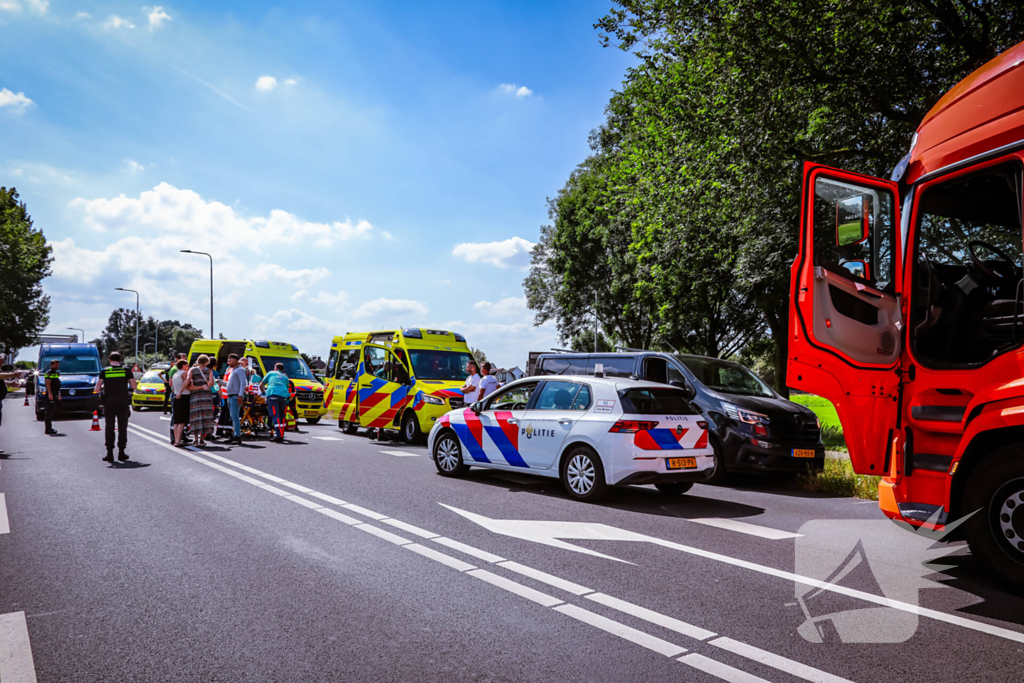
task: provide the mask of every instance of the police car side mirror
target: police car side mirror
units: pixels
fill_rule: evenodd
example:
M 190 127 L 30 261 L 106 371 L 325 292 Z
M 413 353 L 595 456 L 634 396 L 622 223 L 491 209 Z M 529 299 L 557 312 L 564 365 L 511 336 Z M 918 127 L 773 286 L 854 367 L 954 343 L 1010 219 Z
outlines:
M 476 402 L 471 405 L 471 409 L 476 415 L 480 414 L 483 408 L 482 402 Z

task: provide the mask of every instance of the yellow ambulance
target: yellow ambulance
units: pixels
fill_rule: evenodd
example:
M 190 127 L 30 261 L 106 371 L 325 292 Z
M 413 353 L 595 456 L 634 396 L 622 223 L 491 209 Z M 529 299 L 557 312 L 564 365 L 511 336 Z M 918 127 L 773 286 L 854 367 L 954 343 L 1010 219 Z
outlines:
M 324 402 L 324 388 L 301 357 L 298 349 L 294 344 L 264 340 L 219 340 L 200 339 L 193 342 L 189 355 L 190 366 L 202 354 L 216 357 L 218 361 L 218 371 L 223 376 L 228 367 L 227 358 L 229 354 L 237 354 L 239 358 L 249 358 L 249 368 L 261 377 L 274 370 L 276 363 L 283 363 L 284 373 L 291 379 L 296 391 L 297 417 L 304 418 L 310 424 L 316 424 L 327 411 Z
M 403 440 L 411 443 L 419 440 L 430 431 L 434 422 L 449 410 L 464 407 L 464 396 L 460 390 L 468 377 L 467 364 L 474 359 L 464 337 L 458 333 L 420 328 L 408 328 L 398 330 L 352 333 L 334 337 L 328 361 L 326 406 L 329 420 L 338 420 L 340 429 L 351 434 L 361 427 L 399 432 Z

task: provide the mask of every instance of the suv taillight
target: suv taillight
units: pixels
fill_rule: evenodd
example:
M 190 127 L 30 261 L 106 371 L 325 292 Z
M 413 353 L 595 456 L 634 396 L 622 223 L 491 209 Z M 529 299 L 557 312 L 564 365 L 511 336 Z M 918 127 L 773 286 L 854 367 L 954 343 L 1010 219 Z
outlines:
M 658 423 L 657 421 L 645 421 L 623 420 L 617 420 L 608 432 L 613 433 L 627 433 L 631 434 L 646 430 L 654 429 Z

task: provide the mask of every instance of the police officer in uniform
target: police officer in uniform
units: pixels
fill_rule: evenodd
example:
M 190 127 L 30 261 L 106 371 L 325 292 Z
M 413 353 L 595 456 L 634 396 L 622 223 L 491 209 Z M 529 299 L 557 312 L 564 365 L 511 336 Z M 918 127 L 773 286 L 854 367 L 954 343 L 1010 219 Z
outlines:
M 49 369 L 44 376 L 44 397 L 45 433 L 48 435 L 55 435 L 59 433 L 52 426 L 52 421 L 55 415 L 58 403 L 61 399 L 60 389 L 61 385 L 59 370 L 60 360 L 51 361 Z
M 121 354 L 113 351 L 109 357 L 110 365 L 102 370 L 96 390 L 102 392 L 106 427 L 106 456 L 102 459 L 107 462 L 113 462 L 115 419 L 117 423 L 118 438 L 118 461 L 125 461 L 130 458 L 126 453 L 128 420 L 131 412 L 131 396 L 130 391 L 134 391 L 137 383 L 133 371 L 121 364 Z

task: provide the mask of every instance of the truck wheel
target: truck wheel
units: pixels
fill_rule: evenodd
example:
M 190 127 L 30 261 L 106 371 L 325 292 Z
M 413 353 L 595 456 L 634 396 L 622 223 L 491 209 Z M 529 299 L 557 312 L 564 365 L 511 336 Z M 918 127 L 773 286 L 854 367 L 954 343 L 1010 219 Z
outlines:
M 675 483 L 667 483 L 655 484 L 655 488 L 664 495 L 675 496 L 684 494 L 692 488 L 693 484 L 692 482 L 679 482 Z
M 407 412 L 402 421 L 401 434 L 404 441 L 409 444 L 414 444 L 420 442 L 421 436 L 418 419 L 415 413 L 411 410 Z
M 589 502 L 595 502 L 606 496 L 609 488 L 605 480 L 602 464 L 600 460 L 592 450 L 584 446 L 580 446 L 571 450 L 563 460 L 561 468 L 561 480 L 566 491 L 573 499 Z
M 1024 588 L 1024 458 L 1024 444 L 1014 444 L 994 451 L 975 467 L 965 487 L 963 512 L 967 514 L 975 512 L 965 523 L 966 537 L 972 552 L 1009 583 Z

